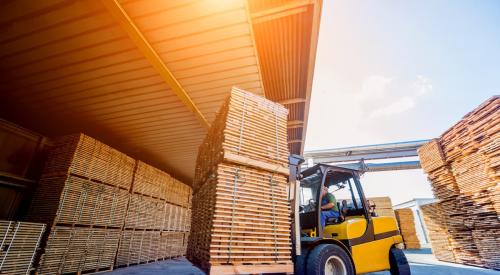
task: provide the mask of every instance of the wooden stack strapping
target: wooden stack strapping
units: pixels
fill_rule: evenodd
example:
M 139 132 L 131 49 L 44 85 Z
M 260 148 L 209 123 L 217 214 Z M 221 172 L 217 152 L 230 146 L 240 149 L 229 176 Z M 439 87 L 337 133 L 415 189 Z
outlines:
M 0 237 L 1 241 L 0 246 L 0 274 L 31 274 L 34 258 L 35 260 L 35 255 L 46 227 L 45 224 L 40 223 L 22 222 L 0 220 Z
M 288 148 L 286 135 L 287 119 L 287 110 L 282 106 L 250 93 L 233 88 L 231 94 L 218 113 L 199 151 L 195 178 L 191 230 L 188 246 L 188 258 L 194 263 L 213 274 L 292 272 L 290 233 L 290 208 L 287 196 Z
M 78 227 L 56 226 L 52 228 L 45 247 L 45 252 L 42 256 L 38 270 L 38 274 L 59 274 L 89 272 L 95 272 L 112 269 L 120 236 L 120 229 L 108 229 L 100 228 Z
M 189 234 L 191 218 L 191 206 L 192 188 L 175 179 L 168 174 L 139 160 L 133 182 L 127 214 L 122 232 L 115 265 L 119 267 L 145 263 L 185 255 L 187 242 L 186 238 Z
M 438 260 L 450 262 L 456 262 L 455 257 L 450 243 L 450 239 L 446 222 L 446 218 L 442 212 L 442 206 L 438 203 L 431 203 L 420 207 L 428 233 L 429 237 L 432 247 L 433 253 Z
M 416 233 L 413 210 L 409 208 L 399 209 L 395 210 L 396 218 L 398 222 L 400 231 L 403 238 L 404 244 L 406 249 L 419 249 L 421 248 L 419 240 Z
M 496 249 L 498 242 L 489 242 L 499 237 L 496 233 L 500 227 L 499 185 L 500 175 L 500 96 L 494 96 L 466 115 L 456 124 L 444 133 L 433 145 L 429 144 L 422 146 L 419 150 L 422 166 L 426 171 L 432 184 L 435 195 L 439 199 L 443 214 L 446 218 L 447 228 L 452 249 L 455 254 L 456 262 L 482 266 L 497 269 L 500 256 L 500 250 Z M 445 161 L 441 167 L 428 157 L 433 146 L 442 149 Z
M 396 217 L 394 211 L 392 207 L 392 202 L 390 198 L 391 197 L 372 197 L 366 199 L 370 200 L 376 206 L 375 211 L 375 213 L 379 216 L 383 216 Z

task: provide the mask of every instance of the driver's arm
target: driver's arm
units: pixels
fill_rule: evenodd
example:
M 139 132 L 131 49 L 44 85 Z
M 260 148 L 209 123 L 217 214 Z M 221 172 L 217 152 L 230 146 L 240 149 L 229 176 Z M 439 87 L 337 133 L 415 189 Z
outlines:
M 333 195 L 328 193 L 327 195 L 326 193 L 326 195 L 328 199 L 328 203 L 325 204 L 321 206 L 321 210 L 328 210 L 334 208 L 336 201 L 335 203 L 335 199 Z
M 322 210 L 328 210 L 334 207 L 334 204 L 331 202 L 328 203 L 322 206 L 321 207 Z

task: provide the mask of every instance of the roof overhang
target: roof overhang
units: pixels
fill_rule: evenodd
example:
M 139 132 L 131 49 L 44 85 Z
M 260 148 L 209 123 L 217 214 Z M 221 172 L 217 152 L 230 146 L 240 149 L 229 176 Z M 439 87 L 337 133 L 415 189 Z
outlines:
M 19 0 L 3 4 L 0 19 L 1 38 L 0 45 L 1 116 L 9 120 L 51 137 L 75 132 L 85 132 L 133 156 L 157 166 L 186 181 L 192 178 L 198 148 L 209 124 L 233 85 L 285 104 L 290 111 L 289 146 L 292 153 L 302 154 L 306 128 L 322 1 L 203 0 L 162 1 L 158 0 L 48 1 Z

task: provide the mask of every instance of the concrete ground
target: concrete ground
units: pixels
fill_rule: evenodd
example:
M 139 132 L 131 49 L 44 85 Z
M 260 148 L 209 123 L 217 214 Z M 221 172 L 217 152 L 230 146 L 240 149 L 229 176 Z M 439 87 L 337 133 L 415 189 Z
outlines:
M 411 271 L 412 275 L 500 275 L 500 272 L 492 270 L 469 266 L 438 261 L 432 253 L 430 249 L 422 249 L 420 250 L 406 250 L 405 253 L 410 264 Z M 381 272 L 369 273 L 369 275 L 390 275 L 390 272 L 386 271 L 387 272 Z
M 424 249 L 420 250 L 411 250 L 405 251 L 411 267 L 412 275 L 500 275 L 500 272 L 491 270 L 468 266 L 437 261 L 431 253 L 429 249 Z M 204 273 L 184 258 L 175 259 L 142 265 L 133 266 L 126 268 L 120 268 L 107 273 L 110 275 L 154 275 L 158 274 L 179 275 L 203 275 Z M 389 275 L 389 272 L 376 272 L 375 273 L 371 273 L 368 275 Z

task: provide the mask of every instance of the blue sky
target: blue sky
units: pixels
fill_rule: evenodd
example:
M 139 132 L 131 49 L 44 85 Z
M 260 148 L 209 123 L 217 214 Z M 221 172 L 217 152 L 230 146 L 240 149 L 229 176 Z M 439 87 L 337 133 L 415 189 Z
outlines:
M 423 139 L 436 137 L 459 120 L 464 115 L 485 100 L 495 94 L 500 94 L 500 1 L 387 1 L 361 1 L 345 0 L 333 1 L 325 0 L 323 10 L 305 149 L 307 150 Z M 418 170 L 367 174 L 364 178 L 366 192 L 370 195 L 390 195 L 394 202 L 401 202 L 414 197 L 428 197 L 433 195 L 422 171 Z

